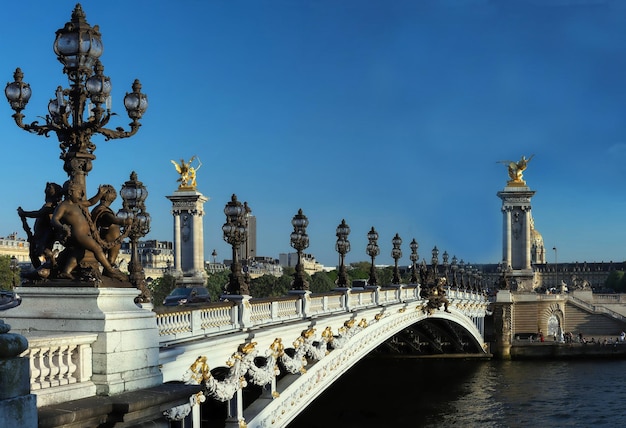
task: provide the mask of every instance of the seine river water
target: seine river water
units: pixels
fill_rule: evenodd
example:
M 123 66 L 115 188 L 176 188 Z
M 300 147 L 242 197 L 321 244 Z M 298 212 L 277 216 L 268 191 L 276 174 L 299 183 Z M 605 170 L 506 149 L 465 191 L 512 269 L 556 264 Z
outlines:
M 360 362 L 342 377 L 340 381 L 327 390 L 290 424 L 288 428 L 379 427 L 559 427 L 626 427 L 626 360 L 548 361 L 486 361 L 415 359 L 405 358 L 370 357 Z

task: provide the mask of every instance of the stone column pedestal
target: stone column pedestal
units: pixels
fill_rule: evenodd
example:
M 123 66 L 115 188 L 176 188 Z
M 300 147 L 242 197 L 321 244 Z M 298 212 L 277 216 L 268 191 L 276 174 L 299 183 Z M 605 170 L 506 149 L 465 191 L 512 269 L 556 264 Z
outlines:
M 159 339 L 155 313 L 136 306 L 134 299 L 139 293 L 138 289 L 130 288 L 54 287 L 22 287 L 17 290 L 22 298 L 22 304 L 11 311 L 7 317 L 16 331 L 28 336 L 29 332 L 36 332 L 39 336 L 48 332 L 69 334 L 82 332 L 95 333 L 99 336 L 94 343 L 92 355 L 93 380 L 98 395 L 109 395 L 146 388 L 162 384 L 162 375 L 159 369 Z
M 166 196 L 172 203 L 172 213 L 174 217 L 174 252 L 175 256 L 174 265 L 177 273 L 182 276 L 177 277 L 177 285 L 188 287 L 206 285 L 206 275 L 204 267 L 204 234 L 203 230 L 204 204 L 209 199 L 193 188 L 180 188 L 172 195 Z
M 512 333 L 512 311 L 513 301 L 511 292 L 507 289 L 498 291 L 494 305 L 493 317 L 495 342 L 493 353 L 496 358 L 507 360 L 511 359 Z
M 25 337 L 18 334 L 8 333 L 11 327 L 0 319 L 0 426 L 4 423 L 12 426 L 24 428 L 36 428 L 38 424 L 36 401 L 36 396 L 30 393 L 29 359 L 18 356 L 29 347 Z

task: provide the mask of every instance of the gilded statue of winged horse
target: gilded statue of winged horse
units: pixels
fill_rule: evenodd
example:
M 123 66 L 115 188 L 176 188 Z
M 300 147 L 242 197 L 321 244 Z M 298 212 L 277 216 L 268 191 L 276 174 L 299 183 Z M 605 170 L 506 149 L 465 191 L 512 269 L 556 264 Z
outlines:
M 530 158 L 526 158 L 523 155 L 520 160 L 517 162 L 506 160 L 502 161 L 498 161 L 498 163 L 501 163 L 507 166 L 509 175 L 512 183 L 526 183 L 523 179 L 523 172 L 527 167 L 528 162 L 534 157 L 534 154 L 529 157 Z
M 177 180 L 177 182 L 180 182 L 179 189 L 186 188 L 196 188 L 196 174 L 202 165 L 201 161 L 198 157 L 194 155 L 187 163 L 182 158 L 180 164 L 173 160 L 171 160 L 177 171 L 180 176 Z M 199 161 L 197 167 L 193 167 L 191 163 L 195 160 Z

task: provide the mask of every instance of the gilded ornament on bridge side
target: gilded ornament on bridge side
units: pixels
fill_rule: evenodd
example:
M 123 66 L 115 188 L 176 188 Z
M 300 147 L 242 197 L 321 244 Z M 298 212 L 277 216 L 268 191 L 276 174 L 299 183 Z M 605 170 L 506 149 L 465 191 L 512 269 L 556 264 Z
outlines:
M 426 306 L 422 310 L 430 316 L 435 310 L 439 310 L 442 305 L 444 306 L 444 311 L 449 313 L 450 312 L 448 308 L 450 302 L 446 297 L 445 287 L 447 283 L 445 277 L 438 278 L 435 286 L 428 287 L 424 287 L 421 292 L 421 297 L 427 300 Z
M 284 346 L 282 343 L 282 339 L 280 338 L 276 338 L 272 344 L 270 345 L 270 349 L 274 358 L 278 358 L 282 356 L 284 353 Z
M 255 350 L 255 345 L 256 347 L 257 342 L 251 342 L 244 344 L 239 346 L 238 352 L 245 354 L 249 354 Z
M 303 332 L 301 336 L 305 338 L 306 339 L 312 338 L 310 337 L 315 333 L 316 329 L 315 328 L 311 328 Z

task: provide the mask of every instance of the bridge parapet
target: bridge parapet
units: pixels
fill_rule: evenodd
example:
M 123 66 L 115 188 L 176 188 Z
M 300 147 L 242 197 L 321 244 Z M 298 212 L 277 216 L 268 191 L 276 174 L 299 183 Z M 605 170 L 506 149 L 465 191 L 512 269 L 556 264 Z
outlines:
M 56 334 L 52 335 L 40 336 L 29 335 L 29 348 L 19 356 L 29 358 L 31 392 L 37 396 L 37 406 L 40 407 L 95 395 L 96 387 L 92 380 L 92 345 L 96 340 L 97 334 Z
M 169 342 L 176 342 L 193 339 L 195 337 L 202 335 L 218 334 L 239 329 L 238 307 L 233 302 L 224 302 L 201 308 L 190 310 L 165 310 L 157 311 L 156 320 L 159 333 L 161 347 Z
M 416 285 L 401 285 L 392 287 L 367 287 L 363 289 L 355 290 L 348 288 L 338 291 L 314 295 L 308 292 L 270 299 L 245 299 L 214 303 L 202 308 L 193 309 L 189 308 L 157 311 L 157 322 L 161 346 L 168 346 L 177 343 L 194 340 L 200 337 L 209 337 L 242 330 L 248 328 L 256 328 L 289 321 L 303 320 L 345 312 L 351 312 L 362 309 L 420 300 L 420 287 Z M 471 317 L 480 316 L 485 298 L 482 294 L 448 288 L 446 293 L 449 299 L 453 300 Z
M 250 308 L 251 312 L 250 321 L 254 324 L 266 322 L 281 322 L 300 318 L 302 313 L 302 303 L 300 299 L 294 296 L 286 296 L 279 298 L 271 298 L 255 300 L 250 300 Z

